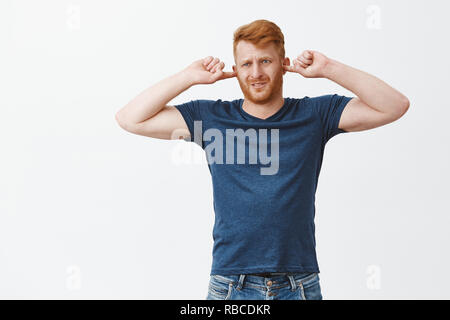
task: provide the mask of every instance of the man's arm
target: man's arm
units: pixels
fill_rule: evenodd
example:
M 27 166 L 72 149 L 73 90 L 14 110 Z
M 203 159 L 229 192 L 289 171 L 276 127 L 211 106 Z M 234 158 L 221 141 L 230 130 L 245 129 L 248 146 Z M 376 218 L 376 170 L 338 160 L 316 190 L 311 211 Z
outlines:
M 160 81 L 142 92 L 116 113 L 116 122 L 125 130 L 140 135 L 163 139 L 168 139 L 179 138 L 189 136 L 189 130 L 183 118 L 179 112 L 175 107 L 165 105 L 170 101 L 193 85 L 189 77 L 183 70 Z
M 376 77 L 367 73 L 331 59 L 330 58 L 324 70 L 324 76 L 354 93 L 357 97 L 352 99 L 343 110 L 338 127 L 346 131 L 360 131 L 375 128 L 387 124 L 396 120 L 405 114 L 409 107 L 409 100 L 401 93 Z
M 124 107 L 116 113 L 116 120 L 124 130 L 140 135 L 163 139 L 180 139 L 190 136 L 189 128 L 180 112 L 173 106 L 165 105 L 171 100 L 192 86 L 198 84 L 212 84 L 219 80 L 235 77 L 235 72 L 223 72 L 224 64 L 218 58 L 208 57 L 195 61 L 191 65 L 179 72 L 162 80 L 154 85 L 146 89 L 132 100 Z
M 409 101 L 405 96 L 376 77 L 364 72 L 341 63 L 329 58 L 317 51 L 310 50 L 306 50 L 293 61 L 293 67 L 288 64 L 283 66 L 284 70 L 292 72 L 298 73 L 307 78 L 327 78 L 333 81 L 351 91 L 357 96 L 349 101 L 342 112 L 338 128 L 347 131 L 360 131 L 382 126 L 398 119 L 409 109 Z

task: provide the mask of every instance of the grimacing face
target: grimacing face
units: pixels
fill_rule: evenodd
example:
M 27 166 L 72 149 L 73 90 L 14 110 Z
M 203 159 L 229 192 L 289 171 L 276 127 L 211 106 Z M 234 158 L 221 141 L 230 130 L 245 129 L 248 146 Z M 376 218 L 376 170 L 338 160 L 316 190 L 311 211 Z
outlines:
M 273 42 L 262 48 L 258 48 L 248 41 L 242 40 L 237 43 L 236 49 L 235 64 L 232 70 L 236 72 L 238 81 L 245 98 L 251 102 L 257 104 L 261 104 L 268 103 L 278 95 L 282 95 L 283 76 L 286 72 L 282 66 L 283 63 L 289 66 L 289 58 L 281 59 Z M 255 85 L 258 83 L 263 83 L 263 86 Z

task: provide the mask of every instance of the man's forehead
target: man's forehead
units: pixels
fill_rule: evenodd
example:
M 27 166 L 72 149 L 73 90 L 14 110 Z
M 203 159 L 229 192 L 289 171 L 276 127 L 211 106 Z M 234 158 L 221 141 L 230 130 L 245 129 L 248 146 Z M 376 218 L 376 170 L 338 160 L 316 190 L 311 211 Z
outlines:
M 241 61 L 248 60 L 252 60 L 255 58 L 259 60 L 260 59 L 275 59 L 277 55 L 276 51 L 272 48 L 264 47 L 266 48 L 246 47 L 241 47 L 243 48 L 238 48 L 236 51 L 236 56 L 237 60 Z
M 252 44 L 246 41 L 240 41 L 237 46 L 237 57 L 239 61 L 250 60 L 254 58 L 258 59 L 269 58 L 274 59 L 276 56 L 276 50 L 272 43 L 265 46 L 259 48 Z
M 256 60 L 267 59 L 273 59 L 275 58 L 271 55 L 265 54 L 263 55 L 255 55 L 245 56 L 241 58 L 239 58 L 239 61 L 246 61 L 253 60 L 253 58 L 256 58 Z

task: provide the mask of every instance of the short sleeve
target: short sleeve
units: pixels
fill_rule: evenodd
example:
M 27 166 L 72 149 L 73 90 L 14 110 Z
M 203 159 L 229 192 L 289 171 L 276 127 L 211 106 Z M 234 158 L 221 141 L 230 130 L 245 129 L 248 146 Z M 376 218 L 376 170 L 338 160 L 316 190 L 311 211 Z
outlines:
M 349 97 L 335 94 L 332 95 L 330 94 L 316 97 L 310 98 L 310 102 L 312 105 L 312 107 L 319 117 L 321 121 L 322 125 L 322 131 L 324 142 L 325 143 L 333 137 L 338 134 L 343 133 L 347 133 L 347 131 L 338 128 L 342 112 L 347 104 L 353 97 Z
M 185 141 L 195 142 L 196 143 L 203 148 L 203 142 L 202 140 L 204 127 L 203 122 L 208 118 L 208 114 L 209 108 L 215 101 L 211 100 L 191 100 L 191 101 L 178 105 L 174 105 L 175 108 L 178 109 L 185 121 L 190 133 L 190 137 L 185 139 Z

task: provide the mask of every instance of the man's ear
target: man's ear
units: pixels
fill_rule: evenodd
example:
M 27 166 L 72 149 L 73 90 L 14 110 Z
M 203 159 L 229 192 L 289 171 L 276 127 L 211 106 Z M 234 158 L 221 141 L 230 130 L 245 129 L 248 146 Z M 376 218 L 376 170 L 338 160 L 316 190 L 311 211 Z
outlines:
M 283 66 L 290 66 L 290 59 L 287 57 L 286 56 L 283 60 Z M 285 71 L 283 67 L 283 76 L 287 71 L 286 69 Z

